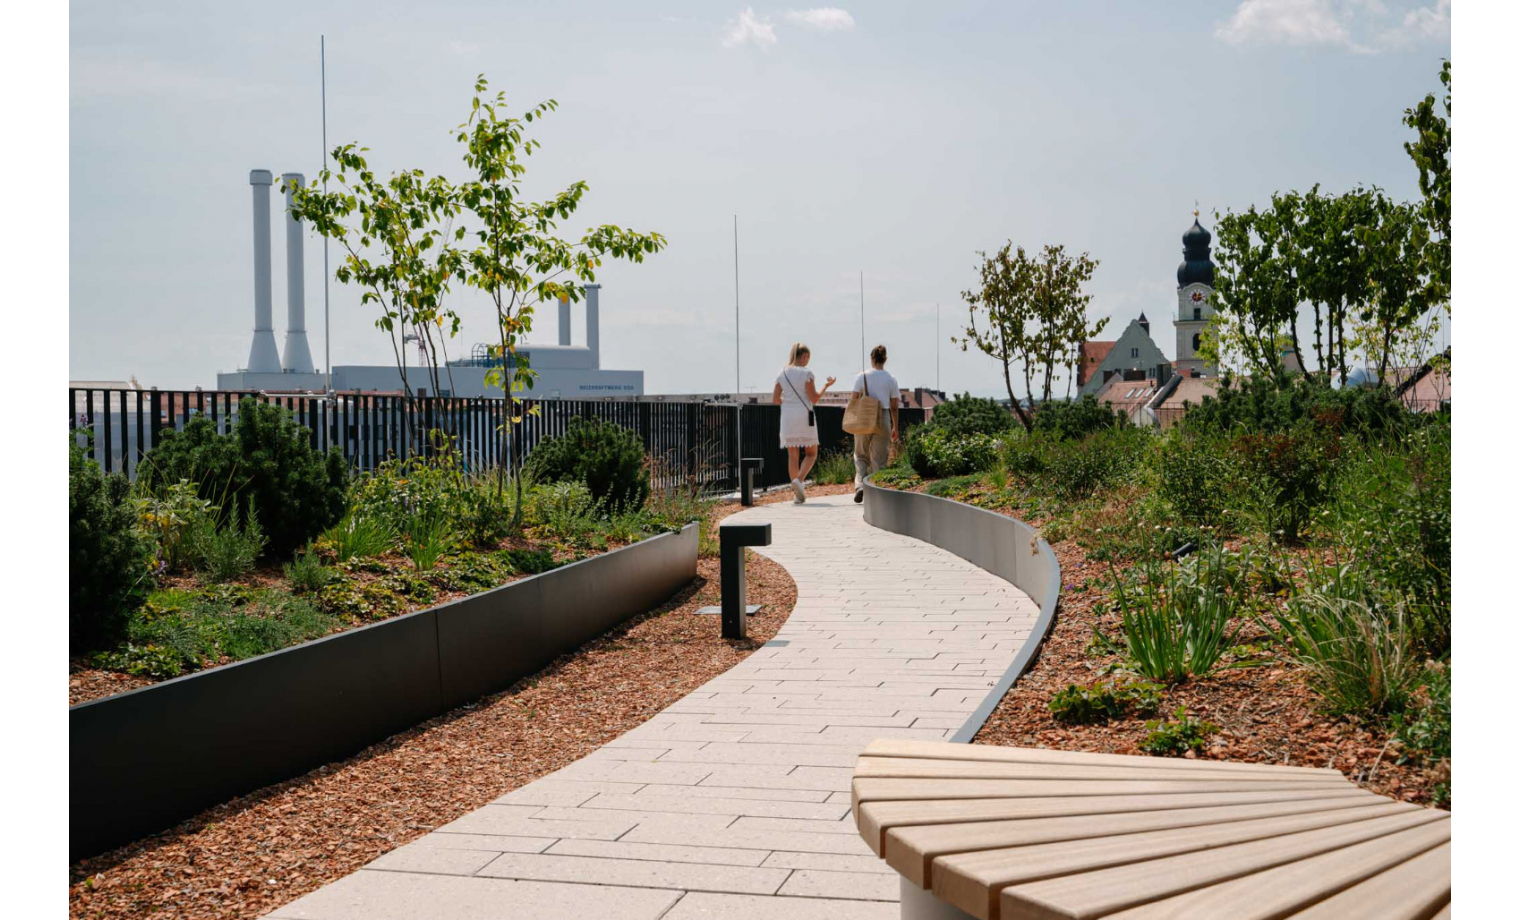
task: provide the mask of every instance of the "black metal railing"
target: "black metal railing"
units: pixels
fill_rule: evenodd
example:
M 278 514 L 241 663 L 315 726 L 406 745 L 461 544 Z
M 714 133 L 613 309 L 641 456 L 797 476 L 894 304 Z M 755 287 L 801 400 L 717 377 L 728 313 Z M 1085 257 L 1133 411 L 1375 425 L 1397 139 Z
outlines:
M 787 456 L 779 441 L 780 406 L 768 405 L 628 400 L 525 400 L 510 407 L 503 399 L 401 396 L 354 393 L 282 395 L 242 391 L 69 388 L 70 425 L 78 441 L 105 470 L 135 477 L 144 457 L 171 431 L 181 431 L 194 417 L 208 418 L 220 433 L 231 432 L 244 398 L 282 406 L 308 430 L 314 448 L 338 450 L 354 470 L 371 471 L 387 460 L 426 455 L 438 449 L 437 431 L 447 434 L 467 469 L 517 468 L 541 440 L 564 433 L 573 418 L 597 418 L 639 433 L 651 461 L 653 485 L 660 490 L 688 487 L 707 492 L 736 492 L 740 457 L 763 457 L 764 469 L 756 484 L 770 488 L 787 482 Z M 850 449 L 850 440 L 842 430 L 843 408 L 826 406 L 816 410 L 822 451 Z M 922 422 L 923 410 L 903 409 L 903 425 Z

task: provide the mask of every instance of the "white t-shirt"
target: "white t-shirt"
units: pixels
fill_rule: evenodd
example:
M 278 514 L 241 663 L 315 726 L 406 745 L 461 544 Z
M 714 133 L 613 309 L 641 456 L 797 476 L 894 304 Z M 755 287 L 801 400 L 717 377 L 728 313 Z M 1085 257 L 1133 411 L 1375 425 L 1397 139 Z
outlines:
M 852 392 L 865 394 L 878 400 L 883 410 L 890 410 L 890 400 L 895 399 L 901 400 L 900 389 L 894 377 L 884 369 L 873 368 L 858 375 L 853 384 Z

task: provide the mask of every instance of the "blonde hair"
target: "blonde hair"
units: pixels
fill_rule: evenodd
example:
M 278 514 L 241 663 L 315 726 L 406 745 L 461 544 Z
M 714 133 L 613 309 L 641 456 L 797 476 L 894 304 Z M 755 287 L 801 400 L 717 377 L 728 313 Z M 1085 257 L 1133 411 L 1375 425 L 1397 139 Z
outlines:
M 787 365 L 788 367 L 797 366 L 798 359 L 804 355 L 810 355 L 810 349 L 804 343 L 799 342 L 792 344 L 789 354 Z

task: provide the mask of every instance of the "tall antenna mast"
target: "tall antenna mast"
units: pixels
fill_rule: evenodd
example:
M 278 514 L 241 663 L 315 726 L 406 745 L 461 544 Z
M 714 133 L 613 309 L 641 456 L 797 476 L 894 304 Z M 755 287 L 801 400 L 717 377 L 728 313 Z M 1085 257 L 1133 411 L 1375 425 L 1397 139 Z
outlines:
M 940 390 L 940 353 L 941 349 L 940 340 L 940 305 L 937 301 L 936 306 L 936 323 L 935 340 L 936 362 L 936 391 Z
M 326 373 L 326 390 L 330 395 L 333 391 L 330 341 L 330 299 L 329 240 L 324 234 L 323 241 L 324 306 L 324 361 Z M 322 184 L 324 195 L 327 189 L 327 138 L 325 76 L 325 33 L 321 38 L 321 98 L 322 120 L 322 155 L 323 169 Z
M 734 265 L 735 287 L 735 363 L 736 383 L 735 394 L 736 400 L 742 392 L 740 365 L 740 323 L 739 300 L 739 273 L 737 227 L 737 215 L 734 214 Z
M 862 373 L 866 368 L 865 333 L 865 319 L 863 289 L 863 269 L 860 273 L 860 300 L 861 322 L 861 363 Z

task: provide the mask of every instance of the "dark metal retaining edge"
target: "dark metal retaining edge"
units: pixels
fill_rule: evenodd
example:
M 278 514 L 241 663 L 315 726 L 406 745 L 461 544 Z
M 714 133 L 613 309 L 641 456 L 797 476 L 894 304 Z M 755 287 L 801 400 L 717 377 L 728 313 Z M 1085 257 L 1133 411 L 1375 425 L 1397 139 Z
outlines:
M 258 657 L 70 707 L 70 862 L 163 830 L 210 807 L 348 756 L 388 737 L 473 700 L 504 689 L 628 619 L 661 604 L 696 576 L 699 527 L 694 525 L 465 598 Z
M 936 496 L 883 488 L 868 480 L 864 505 L 865 522 L 879 528 L 915 538 L 946 550 L 1015 585 L 1040 604 L 1040 612 L 1030 636 L 987 696 L 950 741 L 967 744 L 976 735 L 1008 690 L 1027 669 L 1052 626 L 1061 587 L 1059 563 L 1050 547 L 1029 524 L 988 510 Z

